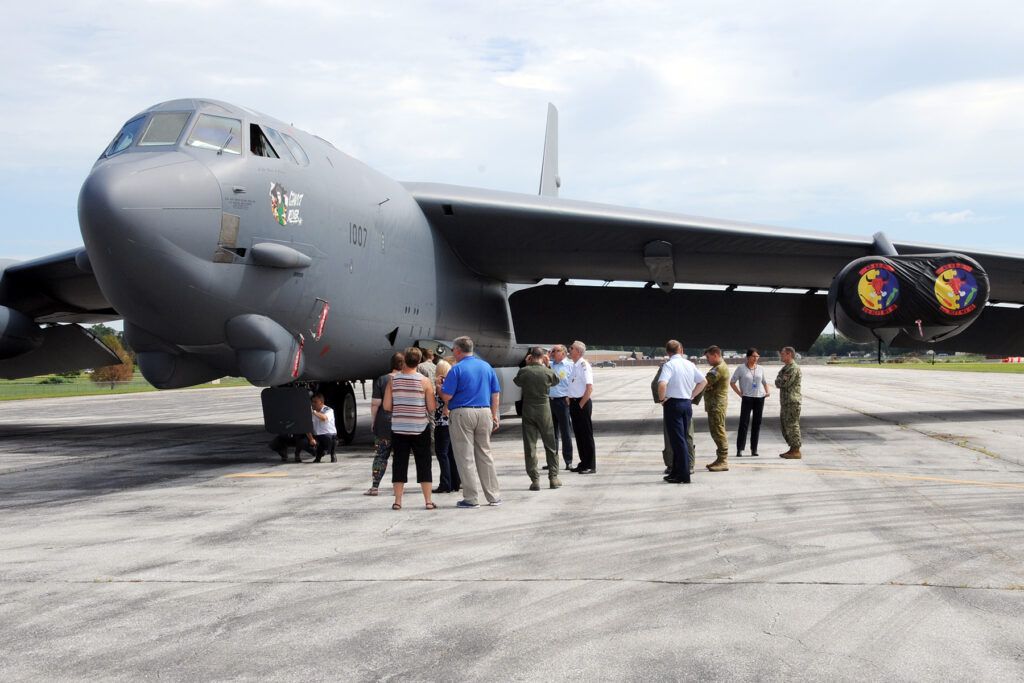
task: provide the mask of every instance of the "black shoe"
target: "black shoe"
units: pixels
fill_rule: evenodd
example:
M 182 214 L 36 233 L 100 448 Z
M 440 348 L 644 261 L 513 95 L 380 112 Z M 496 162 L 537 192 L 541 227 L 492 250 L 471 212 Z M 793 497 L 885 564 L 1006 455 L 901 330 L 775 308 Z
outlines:
M 663 473 L 663 474 L 668 475 L 670 475 L 672 470 L 671 471 L 671 467 L 666 467 Z
M 589 468 L 580 468 L 580 469 L 573 470 L 579 474 L 591 474 L 596 473 L 596 470 Z
M 438 487 L 440 488 L 432 489 L 432 493 L 436 494 L 440 494 L 451 493 L 452 491 L 451 489 L 447 489 Z
M 673 484 L 678 484 L 683 483 L 683 480 L 671 477 L 669 476 L 665 476 L 667 477 L 663 477 L 663 480 L 668 483 Z
M 565 465 L 565 470 L 568 471 L 573 471 L 573 469 L 570 462 Z
M 542 467 L 542 470 L 549 470 L 549 467 L 546 465 Z
M 287 456 L 287 452 L 283 450 L 278 450 L 274 451 L 281 457 L 282 462 L 287 462 L 288 457 Z
M 742 450 L 738 450 L 736 456 L 737 457 L 743 457 L 743 452 Z
M 578 472 L 580 468 L 579 466 L 573 467 L 569 466 L 571 467 L 567 467 L 567 470 L 573 472 Z
M 320 463 L 322 458 L 322 456 L 318 456 L 317 458 L 316 456 L 313 462 L 316 463 Z
M 751 452 L 751 457 L 759 457 L 759 454 L 757 452 L 753 452 L 752 454 Z
M 330 461 L 330 462 L 335 463 L 337 462 L 337 460 L 336 456 L 331 456 Z

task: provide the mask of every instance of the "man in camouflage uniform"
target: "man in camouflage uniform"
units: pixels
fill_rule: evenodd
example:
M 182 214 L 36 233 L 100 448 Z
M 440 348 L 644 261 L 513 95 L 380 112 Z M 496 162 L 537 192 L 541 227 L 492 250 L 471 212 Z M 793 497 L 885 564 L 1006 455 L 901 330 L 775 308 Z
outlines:
M 668 423 L 663 423 L 663 437 L 664 441 L 663 452 L 663 460 L 666 467 L 665 474 L 669 474 L 673 465 L 674 455 L 669 439 L 668 430 Z M 688 449 L 690 455 L 689 470 L 693 474 L 696 454 L 694 439 L 694 421 L 690 420 L 687 424 L 687 428 L 685 436 Z M 658 366 L 658 368 L 652 381 L 651 388 L 654 402 L 660 405 L 658 384 L 663 364 Z M 701 392 L 692 401 L 692 405 L 699 404 L 703 395 Z
M 786 346 L 780 352 L 780 359 L 784 363 L 775 380 L 775 385 L 780 391 L 780 420 L 783 437 L 790 449 L 780 454 L 780 458 L 791 459 L 798 459 L 802 457 L 800 450 L 801 446 L 801 435 L 799 422 L 801 410 L 801 371 L 795 360 L 795 351 L 792 347 Z
M 721 349 L 714 345 L 707 348 L 704 355 L 711 367 L 706 376 L 708 384 L 704 392 L 705 396 L 704 401 L 711 436 L 716 445 L 716 460 L 706 466 L 709 471 L 716 472 L 728 471 L 728 440 L 726 432 L 726 416 L 729 388 L 729 369 L 722 357 Z
M 549 389 L 559 384 L 559 377 L 544 362 L 546 355 L 545 350 L 539 347 L 532 347 L 526 359 L 526 365 L 519 370 L 513 381 L 522 389 L 522 428 L 526 471 L 531 480 L 530 491 L 540 491 L 536 444 L 538 437 L 542 440 L 545 449 L 550 489 L 560 488 L 561 483 L 558 477 L 559 467 L 553 420 L 549 403 Z

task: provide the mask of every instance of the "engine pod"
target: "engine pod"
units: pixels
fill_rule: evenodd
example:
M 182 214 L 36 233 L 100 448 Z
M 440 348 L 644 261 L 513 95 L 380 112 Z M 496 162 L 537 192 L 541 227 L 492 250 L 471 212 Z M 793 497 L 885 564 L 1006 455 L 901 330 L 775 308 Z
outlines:
M 963 254 L 943 253 L 884 257 L 867 257 L 851 262 L 834 278 L 829 293 L 829 313 L 835 327 L 846 336 L 857 341 L 871 341 L 877 338 L 890 341 L 902 331 L 913 338 L 928 342 L 948 338 L 963 330 L 980 315 L 989 295 L 989 282 L 986 274 L 977 262 Z

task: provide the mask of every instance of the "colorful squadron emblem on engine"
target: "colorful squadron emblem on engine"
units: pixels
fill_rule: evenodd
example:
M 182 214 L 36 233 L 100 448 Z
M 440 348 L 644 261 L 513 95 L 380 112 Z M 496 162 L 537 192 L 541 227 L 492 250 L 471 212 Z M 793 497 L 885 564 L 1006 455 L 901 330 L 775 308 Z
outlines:
M 862 305 L 862 312 L 871 316 L 886 316 L 897 309 L 900 290 L 899 283 L 892 266 L 885 263 L 876 262 L 867 265 L 859 270 L 858 294 Z
M 936 277 L 934 290 L 936 298 L 943 313 L 953 316 L 962 316 L 970 313 L 977 308 L 978 285 L 971 266 L 961 263 L 948 263 L 935 270 Z

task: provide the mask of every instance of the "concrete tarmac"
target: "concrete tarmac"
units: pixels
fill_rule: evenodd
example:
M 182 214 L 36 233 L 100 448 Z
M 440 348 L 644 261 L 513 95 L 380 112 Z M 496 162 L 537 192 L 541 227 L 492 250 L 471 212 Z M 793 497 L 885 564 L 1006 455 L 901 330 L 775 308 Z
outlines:
M 528 492 L 518 419 L 506 419 L 494 442 L 504 506 L 454 510 L 457 494 L 435 496 L 441 509 L 428 512 L 414 484 L 401 511 L 391 511 L 391 496 L 366 497 L 372 457 L 366 401 L 360 400 L 361 432 L 335 464 L 284 464 L 265 447 L 257 388 L 208 390 L 0 403 L 0 676 L 2 680 L 706 680 L 1022 680 L 1024 667 L 1024 377 L 1011 375 L 804 367 L 804 460 L 782 461 L 776 396 L 767 401 L 759 458 L 732 458 L 729 473 L 706 472 L 714 450 L 698 407 L 698 469 L 689 487 L 662 483 L 660 408 L 649 397 L 652 369 L 598 369 L 594 410 L 599 472 L 593 476 L 562 472 L 563 489 Z M 734 440 L 739 400 L 730 399 L 729 436 Z

